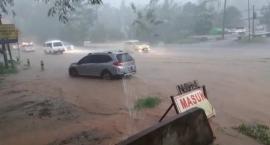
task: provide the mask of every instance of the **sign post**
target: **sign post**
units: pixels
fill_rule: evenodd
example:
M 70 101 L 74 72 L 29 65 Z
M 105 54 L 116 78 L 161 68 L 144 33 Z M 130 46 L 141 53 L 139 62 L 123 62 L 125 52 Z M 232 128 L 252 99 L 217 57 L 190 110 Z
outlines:
M 171 100 L 172 102 L 170 106 L 166 111 L 159 121 L 160 122 L 163 120 L 170 110 L 174 107 L 175 110 L 177 114 L 186 112 L 187 111 L 194 108 L 199 108 L 203 109 L 207 117 L 210 118 L 214 116 L 215 116 L 215 110 L 208 100 L 206 88 L 205 86 L 199 86 L 198 82 L 196 81 L 192 81 L 194 82 L 189 82 L 184 84 L 178 85 L 177 84 L 178 95 L 174 96 L 171 96 Z
M 10 48 L 10 43 L 17 43 L 18 41 L 18 31 L 15 26 L 14 24 L 4 24 L 0 23 L 0 43 L 2 46 L 2 48 L 0 52 L 1 52 L 4 57 L 5 65 L 7 68 L 8 66 L 8 60 L 6 51 L 8 51 L 10 59 L 11 60 L 13 59 L 12 56 Z M 1 21 L 1 16 L 0 19 Z M 7 44 L 7 48 L 6 46 Z
M 174 102 L 178 111 L 181 113 L 186 112 L 186 111 L 196 107 L 203 109 L 207 117 L 210 118 L 214 116 L 215 116 L 215 110 L 212 105 L 211 105 L 202 88 L 200 88 L 195 90 L 194 90 L 190 92 L 180 95 L 174 96 L 173 99 Z
M 15 26 L 14 24 L 1 24 L 0 27 L 0 42 L 3 43 L 16 43 L 18 40 L 18 31 Z

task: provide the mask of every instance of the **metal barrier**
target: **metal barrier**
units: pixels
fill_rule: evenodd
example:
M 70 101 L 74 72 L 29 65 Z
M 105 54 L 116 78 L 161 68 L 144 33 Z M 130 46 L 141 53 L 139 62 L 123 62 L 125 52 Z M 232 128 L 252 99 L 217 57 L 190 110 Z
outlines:
M 184 113 L 178 115 L 168 120 L 162 122 L 135 135 L 129 138 L 116 145 L 208 145 L 214 142 L 214 136 L 211 128 L 207 118 L 203 110 L 198 108 L 194 108 Z

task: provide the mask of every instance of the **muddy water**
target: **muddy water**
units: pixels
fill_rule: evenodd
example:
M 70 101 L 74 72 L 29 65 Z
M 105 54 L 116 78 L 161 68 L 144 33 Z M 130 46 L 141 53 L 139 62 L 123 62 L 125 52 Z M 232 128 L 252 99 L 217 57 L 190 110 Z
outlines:
M 94 51 L 87 49 L 71 51 L 63 55 L 44 55 L 41 50 L 34 53 L 23 53 L 23 59 L 25 64 L 28 57 L 31 61 L 31 68 L 23 70 L 18 74 L 5 78 L 5 85 L 1 86 L 0 110 L 2 111 L 13 107 L 0 123 L 1 128 L 0 135 L 0 144 L 11 145 L 47 144 L 53 142 L 58 139 L 72 138 L 83 131 L 87 132 L 95 129 L 102 134 L 101 140 L 105 136 L 104 142 L 98 142 L 98 144 L 112 144 L 151 125 L 156 122 L 169 105 L 170 101 L 167 97 L 176 94 L 175 85 L 181 83 L 192 80 L 199 80 L 199 82 L 207 86 L 209 97 L 217 112 L 217 116 L 213 121 L 213 125 L 217 126 L 218 142 L 220 144 L 232 143 L 225 140 L 232 140 L 230 136 L 235 136 L 233 131 L 229 130 L 222 130 L 236 125 L 242 122 L 259 122 L 270 125 L 270 115 L 269 111 L 270 93 L 268 89 L 270 82 L 269 76 L 270 72 L 270 50 L 267 49 L 268 44 L 261 44 L 255 51 L 254 46 L 239 47 L 237 44 L 229 45 L 226 42 L 217 44 L 184 45 L 180 46 L 162 46 L 156 47 L 150 54 L 143 54 L 133 53 L 137 65 L 138 73 L 133 78 L 129 79 L 107 81 L 96 78 L 86 77 L 70 78 L 67 71 L 69 64 L 75 62 L 88 53 Z M 51 103 L 57 104 L 55 108 L 62 108 L 58 106 L 72 106 L 75 118 L 64 120 L 59 120 L 53 115 L 58 113 L 51 112 L 51 117 L 40 118 L 33 116 L 27 114 L 27 109 L 14 109 L 14 106 L 20 106 L 20 108 L 27 108 L 29 104 L 25 103 L 31 101 L 35 103 L 45 100 L 55 100 L 59 99 L 66 103 Z M 136 99 L 150 95 L 161 97 L 162 104 L 153 110 L 133 111 L 133 105 Z M 240 144 L 257 144 L 237 134 L 233 141 Z M 41 71 L 39 64 L 40 60 L 45 61 L 45 71 Z M 170 115 L 175 115 L 172 111 Z
M 217 119 L 222 125 L 227 126 L 233 125 L 233 124 L 245 121 L 252 122 L 261 122 L 270 125 L 270 113 L 266 110 L 270 109 L 269 104 L 270 92 L 267 88 L 270 84 L 269 74 L 270 70 L 269 65 L 270 67 L 269 50 L 267 44 L 261 45 L 255 44 L 251 44 L 251 46 L 238 46 L 239 44 L 230 45 L 226 44 L 220 44 L 215 47 L 211 44 L 184 46 L 176 48 L 172 47 L 173 51 L 168 54 L 149 60 L 149 66 L 145 65 L 144 66 L 145 73 L 151 71 L 147 68 L 150 68 L 159 74 L 153 75 L 148 75 L 145 79 L 160 81 L 159 84 L 170 85 L 194 79 L 198 80 L 207 86 L 209 95 L 212 102 L 217 108 Z M 161 83 L 166 81 L 166 83 Z

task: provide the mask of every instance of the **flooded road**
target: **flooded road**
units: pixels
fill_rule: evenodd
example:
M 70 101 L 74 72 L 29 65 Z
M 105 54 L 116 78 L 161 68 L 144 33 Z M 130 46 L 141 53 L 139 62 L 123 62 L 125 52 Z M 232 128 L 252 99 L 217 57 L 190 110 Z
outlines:
M 20 73 L 6 77 L 1 85 L 0 111 L 2 112 L 0 124 L 0 145 L 32 145 L 61 144 L 61 139 L 69 138 L 69 144 L 76 144 L 76 141 L 98 144 L 110 145 L 156 123 L 170 104 L 169 96 L 177 94 L 176 85 L 194 80 L 206 85 L 210 100 L 217 112 L 217 116 L 211 121 L 217 136 L 217 144 L 249 144 L 253 145 L 257 143 L 234 132 L 231 128 L 243 122 L 257 122 L 270 125 L 270 114 L 269 110 L 270 94 L 268 87 L 270 83 L 270 51 L 268 43 L 262 44 L 241 45 L 225 42 L 183 45 L 166 45 L 153 47 L 153 51 L 149 53 L 132 53 L 137 65 L 137 74 L 132 78 L 120 80 L 102 80 L 98 78 L 86 77 L 71 78 L 68 74 L 68 68 L 71 63 L 76 62 L 81 58 L 91 52 L 107 50 L 108 46 L 97 49 L 78 49 L 69 51 L 63 55 L 46 55 L 40 50 L 34 53 L 22 53 L 22 58 L 24 65 L 28 57 L 31 61 L 31 67 L 26 69 L 22 64 Z M 143 111 L 134 111 L 133 106 L 135 100 L 147 96 L 157 96 L 161 98 L 162 102 L 157 108 Z M 89 129 L 99 135 L 93 143 L 89 138 L 85 142 L 75 137 L 85 130 L 90 137 Z M 45 64 L 45 71 L 41 71 L 40 66 L 41 59 Z M 124 47 L 119 44 L 113 46 Z M 169 114 L 174 115 L 173 111 Z

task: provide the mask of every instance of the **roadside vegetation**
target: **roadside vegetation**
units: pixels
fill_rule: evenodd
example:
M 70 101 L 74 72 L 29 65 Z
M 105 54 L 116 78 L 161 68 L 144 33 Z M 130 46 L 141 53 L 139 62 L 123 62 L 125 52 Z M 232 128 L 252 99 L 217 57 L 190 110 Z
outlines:
M 15 67 L 17 66 L 11 66 L 7 68 L 2 64 L 0 64 L 0 75 L 5 74 L 13 74 L 18 72 L 17 68 Z
M 160 98 L 155 96 L 149 96 L 144 98 L 138 99 L 135 103 L 134 108 L 137 110 L 147 109 L 150 108 L 154 108 L 160 104 L 161 102 Z
M 244 37 L 241 39 L 237 41 L 240 43 L 263 43 L 267 42 L 267 38 L 259 37 L 255 37 L 250 40 L 249 39 L 248 37 Z
M 270 128 L 268 126 L 260 124 L 251 124 L 253 125 L 247 124 L 242 124 L 235 129 L 237 130 L 241 133 L 250 137 L 256 140 L 260 143 L 264 145 L 270 145 Z

